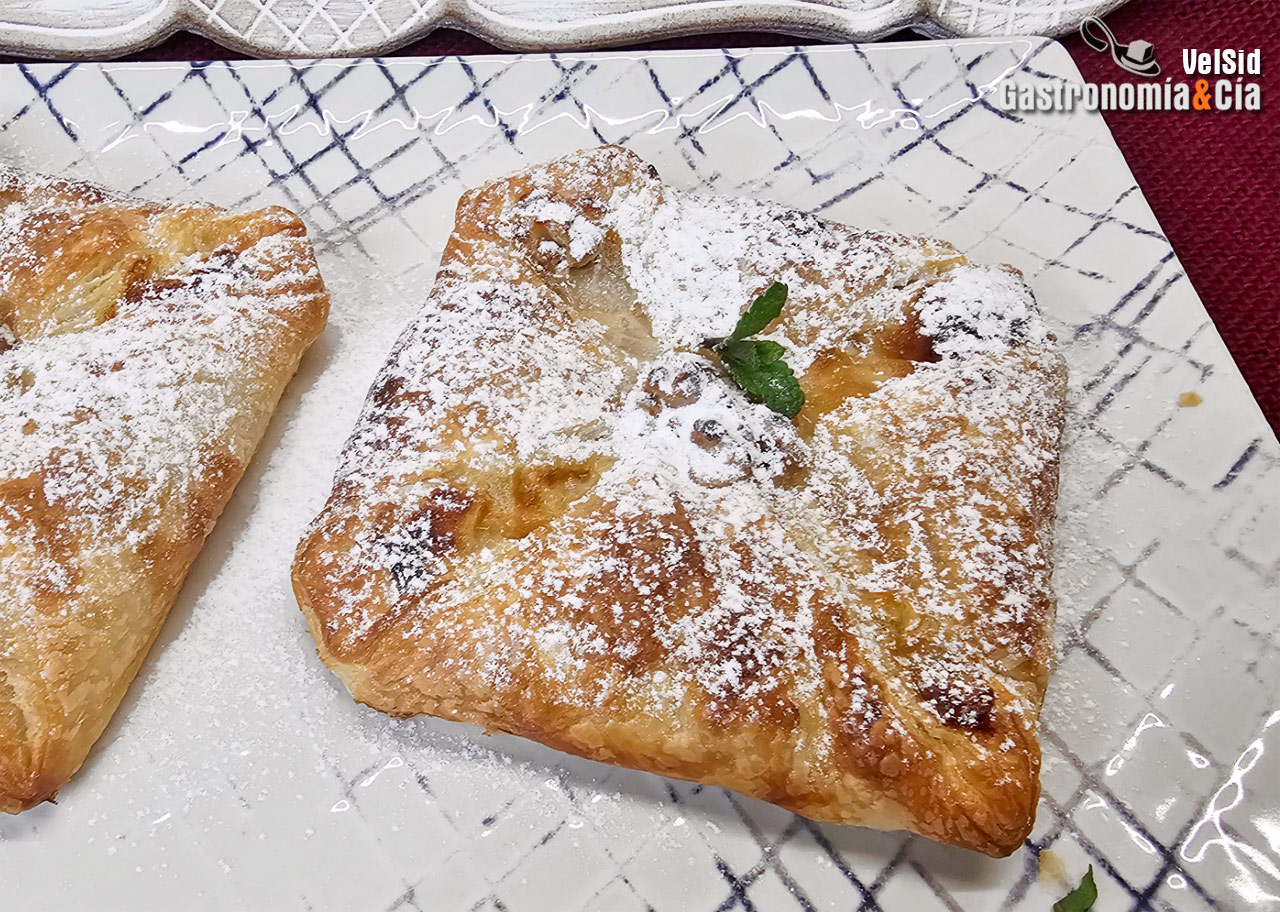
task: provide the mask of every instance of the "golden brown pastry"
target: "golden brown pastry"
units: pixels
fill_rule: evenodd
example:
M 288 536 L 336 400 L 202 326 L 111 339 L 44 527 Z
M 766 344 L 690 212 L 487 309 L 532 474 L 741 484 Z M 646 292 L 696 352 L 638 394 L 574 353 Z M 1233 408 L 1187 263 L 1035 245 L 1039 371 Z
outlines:
M 675 192 L 631 152 L 607 147 L 568 156 L 464 194 L 432 294 L 378 376 L 345 452 L 331 496 L 297 553 L 294 586 L 323 658 L 360 701 L 395 715 L 427 713 L 521 735 L 585 757 L 736 789 L 817 819 L 907 830 L 997 856 L 1014 851 L 1032 827 L 1039 790 L 1037 726 L 1052 643 L 1051 545 L 1066 370 L 1016 272 L 971 265 L 947 243 L 849 229 L 767 203 Z M 765 336 L 782 344 L 808 398 L 794 422 L 746 399 L 703 342 L 729 334 L 746 305 L 775 280 L 790 286 L 789 302 Z
M 285 209 L 268 209 L 237 216 L 209 206 L 157 204 L 133 200 L 85 183 L 49 178 L 0 167 L 0 810 L 15 813 L 52 798 L 77 769 L 109 720 L 153 641 L 199 549 L 243 473 L 287 382 L 327 318 L 328 297 L 301 222 Z

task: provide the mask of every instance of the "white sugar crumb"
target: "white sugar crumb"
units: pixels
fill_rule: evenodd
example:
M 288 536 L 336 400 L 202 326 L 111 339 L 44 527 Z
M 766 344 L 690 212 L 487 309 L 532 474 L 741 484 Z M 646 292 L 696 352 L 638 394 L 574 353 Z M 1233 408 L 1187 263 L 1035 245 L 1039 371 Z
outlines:
M 604 229 L 597 225 L 565 203 L 551 199 L 549 191 L 540 187 L 520 201 L 515 211 L 528 220 L 561 225 L 566 231 L 568 257 L 575 263 L 583 259 L 595 250 L 604 237 Z M 515 226 L 505 226 L 504 236 L 515 237 Z M 556 249 L 550 250 L 544 247 L 544 252 L 557 253 L 560 246 L 551 240 L 542 244 L 550 244 Z
M 933 338 L 935 351 L 946 355 L 1001 351 L 1020 343 L 1043 344 L 1045 335 L 1029 290 L 1019 275 L 1008 269 L 995 269 L 972 266 L 961 266 L 951 270 L 929 288 L 917 305 L 922 333 Z
M 766 483 L 783 471 L 788 451 L 804 447 L 792 423 L 764 405 L 750 402 L 739 389 L 723 382 L 705 357 L 674 351 L 659 357 L 646 368 L 645 378 L 629 394 L 612 427 L 611 455 L 617 461 L 602 480 L 615 477 L 622 483 L 653 475 L 661 491 L 674 493 L 691 481 L 705 488 L 720 488 L 749 476 Z M 691 396 L 696 387 L 696 400 L 659 409 L 652 407 L 658 398 L 677 399 L 685 387 Z
M 480 681 L 501 695 L 534 674 L 573 706 L 655 706 L 674 717 L 700 703 L 715 719 L 741 721 L 776 712 L 813 712 L 819 721 L 798 731 L 802 753 L 826 754 L 840 737 L 912 737 L 914 705 L 939 722 L 973 733 L 974 751 L 999 748 L 983 740 L 994 717 L 1034 730 L 1039 697 L 1034 670 L 1044 660 L 1052 622 L 1050 531 L 1061 418 L 1060 361 L 1025 284 L 1009 270 L 970 265 L 946 243 L 852 230 L 770 204 L 672 191 L 629 159 L 608 150 L 579 157 L 572 170 L 533 169 L 507 189 L 481 188 L 465 237 L 468 255 L 444 262 L 431 298 L 403 335 L 371 392 L 338 471 L 338 517 L 351 513 L 360 532 L 333 572 L 331 632 L 351 639 L 375 630 L 385 605 L 398 606 L 391 634 L 447 656 L 402 684 L 430 692 L 436 681 Z M 765 335 L 781 343 L 811 401 L 795 423 L 748 399 L 701 343 L 728 334 L 751 299 L 777 280 L 790 289 L 783 315 Z M 483 503 L 473 550 L 452 551 L 453 524 Z M 519 480 L 532 477 L 541 501 L 522 513 Z

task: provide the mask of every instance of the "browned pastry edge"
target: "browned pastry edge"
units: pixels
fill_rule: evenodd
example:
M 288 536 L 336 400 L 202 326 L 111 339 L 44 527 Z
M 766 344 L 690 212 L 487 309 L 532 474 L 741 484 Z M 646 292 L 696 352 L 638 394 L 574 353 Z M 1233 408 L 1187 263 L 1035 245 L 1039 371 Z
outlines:
M 1031 621 L 1009 635 L 1029 648 L 1028 667 L 1017 673 L 1036 696 L 1016 711 L 999 683 L 986 719 L 977 728 L 920 722 L 882 680 L 829 685 L 832 705 L 848 699 L 847 688 L 884 709 L 885 718 L 836 737 L 834 769 L 813 770 L 812 782 L 792 768 L 786 714 L 759 724 L 736 721 L 695 744 L 669 744 L 669 728 L 624 712 L 576 705 L 520 667 L 511 672 L 520 685 L 508 693 L 438 670 L 458 656 L 446 636 L 433 643 L 430 630 L 405 633 L 415 606 L 430 601 L 434 589 L 396 599 L 372 596 L 366 606 L 372 624 L 345 615 L 351 592 L 394 590 L 390 578 L 357 565 L 358 535 L 377 537 L 410 523 L 430 533 L 417 543 L 432 558 L 454 567 L 503 526 L 507 537 L 539 536 L 541 525 L 519 520 L 521 477 L 508 493 L 445 478 L 406 516 L 395 509 L 394 481 L 361 487 L 340 478 L 319 518 L 298 548 L 293 570 L 293 588 L 325 663 L 343 680 L 357 701 L 396 716 L 431 714 L 525 737 L 586 758 L 738 790 L 818 820 L 912 830 L 937 840 L 999 857 L 1017 850 L 1032 828 L 1039 795 L 1040 750 L 1034 731 L 1047 678 L 1054 610 L 1053 594 L 1047 590 L 1026 612 Z M 817 416 L 847 396 L 866 396 L 887 379 L 911 374 L 914 360 L 932 360 L 927 339 L 921 348 L 918 330 L 904 324 L 880 333 L 875 364 L 845 365 L 837 358 L 817 361 L 804 381 L 813 384 L 812 408 L 798 425 L 809 434 Z M 459 203 L 455 232 L 445 250 L 437 285 L 466 268 L 474 250 L 494 234 L 487 225 L 501 211 L 503 197 L 527 193 L 525 173 L 468 192 Z M 1034 504 L 1017 520 L 1031 539 L 1050 554 L 1059 468 L 1056 457 L 1026 480 L 1035 493 Z M 1064 421 L 1065 369 L 1060 359 L 1046 357 L 1025 363 L 1026 382 L 1044 395 L 1046 434 L 1056 441 Z M 372 388 L 361 423 L 386 422 L 390 445 L 405 445 L 387 403 L 409 407 L 422 392 L 403 388 L 399 376 L 386 373 Z M 569 506 L 562 481 L 533 486 L 528 502 L 552 504 L 551 516 Z M 570 158 L 544 166 L 555 182 L 564 173 L 584 171 Z M 632 168 L 630 153 L 596 150 L 583 156 L 622 160 L 621 169 Z M 833 628 L 830 651 L 859 648 Z M 484 593 L 465 609 L 473 620 L 483 615 Z M 975 743 L 988 749 L 980 764 L 965 761 Z M 630 605 L 627 594 L 615 589 L 600 599 Z M 1002 592 L 983 593 L 983 603 L 994 607 Z M 593 217 L 592 202 L 569 201 Z M 820 403 L 825 391 L 835 396 L 830 405 Z M 880 429 L 894 430 L 892 414 Z M 428 681 L 412 682 L 419 668 Z M 782 615 L 796 607 L 777 604 Z
M 78 769 L 110 720 L 154 642 L 195 559 L 242 476 L 287 383 L 328 318 L 328 297 L 301 220 L 279 207 L 236 216 L 211 207 L 172 207 L 128 199 L 91 184 L 0 171 L 0 200 L 37 193 L 48 208 L 38 224 L 56 232 L 73 246 L 49 246 L 39 237 L 22 238 L 37 255 L 21 262 L 1 307 L 32 336 L 60 331 L 45 313 L 49 292 L 30 293 L 34 288 L 73 289 L 84 275 L 121 275 L 113 290 L 122 302 L 165 293 L 175 261 L 165 251 L 166 229 L 184 233 L 174 243 L 183 255 L 204 254 L 204 268 L 216 275 L 248 250 L 256 248 L 255 272 L 233 272 L 225 306 L 232 306 L 241 294 L 287 295 L 291 303 L 271 313 L 261 327 L 268 362 L 241 365 L 262 392 L 246 402 L 233 439 L 244 459 L 232 453 L 232 439 L 208 440 L 199 455 L 200 479 L 179 511 L 180 522 L 168 522 L 157 537 L 135 548 L 120 541 L 125 577 L 103 581 L 81 563 L 82 549 L 70 529 L 68 508 L 46 502 L 42 476 L 0 480 L 0 534 L 8 515 L 12 533 L 34 534 L 41 561 L 50 562 L 82 588 L 80 593 L 38 579 L 33 582 L 37 626 L 8 632 L 18 655 L 0 659 L 0 812 L 17 813 L 52 799 Z M 93 642 L 110 634 L 129 647 L 123 655 L 103 655 Z M 146 240 L 148 219 L 167 217 L 158 239 Z M 122 592 L 106 610 L 92 607 L 103 592 Z M 95 320 L 98 325 L 115 318 L 116 306 L 112 302 Z M 88 226 L 90 242 L 76 243 L 75 226 Z M 252 284 L 276 280 L 270 293 Z M 266 238 L 276 239 L 268 250 L 255 247 Z M 110 516 L 93 516 L 110 526 Z M 93 326 L 71 330 L 94 333 Z

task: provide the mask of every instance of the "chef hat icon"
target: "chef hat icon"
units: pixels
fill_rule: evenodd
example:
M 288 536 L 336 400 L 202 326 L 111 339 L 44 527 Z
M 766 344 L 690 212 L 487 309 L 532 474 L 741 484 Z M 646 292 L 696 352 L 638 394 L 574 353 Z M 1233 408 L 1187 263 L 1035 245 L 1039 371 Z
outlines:
M 1127 44 L 1120 43 L 1105 23 L 1098 17 L 1092 16 L 1087 18 L 1081 23 L 1080 30 L 1083 40 L 1095 51 L 1103 52 L 1110 49 L 1114 62 L 1123 69 L 1136 75 L 1151 77 L 1157 76 L 1161 71 L 1159 64 L 1155 59 L 1155 48 L 1150 42 L 1139 39 Z

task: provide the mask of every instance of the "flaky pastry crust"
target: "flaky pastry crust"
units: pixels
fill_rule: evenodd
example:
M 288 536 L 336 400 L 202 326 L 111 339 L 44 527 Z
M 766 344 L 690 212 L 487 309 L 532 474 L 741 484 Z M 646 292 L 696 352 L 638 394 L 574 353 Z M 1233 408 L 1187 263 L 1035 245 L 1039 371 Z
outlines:
M 428 303 L 404 332 L 369 394 L 326 505 L 297 552 L 293 584 L 322 656 L 359 701 L 394 715 L 430 714 L 520 735 L 581 756 L 734 789 L 821 820 L 905 829 L 996 856 L 1012 852 L 1030 831 L 1039 794 L 1037 720 L 1047 681 L 1054 607 L 1049 575 L 1066 370 L 1022 280 L 1012 269 L 973 266 L 948 243 L 846 228 L 767 203 L 675 192 L 631 152 L 610 146 L 568 156 L 465 193 Z M 789 285 L 789 302 L 767 336 L 784 345 L 808 399 L 794 423 L 745 398 L 702 342 L 727 335 L 751 299 L 776 280 Z
M 234 214 L 209 206 L 149 204 L 85 183 L 41 176 L 0 166 L 0 811 L 16 813 L 50 799 L 76 771 L 113 714 L 156 636 L 194 559 L 259 443 L 280 394 L 327 318 L 328 298 L 301 221 L 281 208 Z

